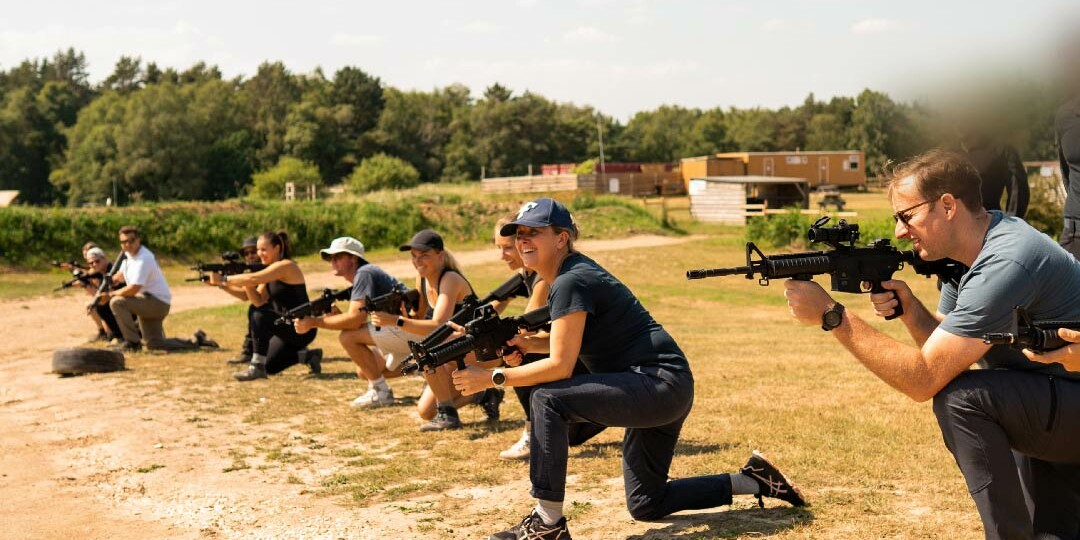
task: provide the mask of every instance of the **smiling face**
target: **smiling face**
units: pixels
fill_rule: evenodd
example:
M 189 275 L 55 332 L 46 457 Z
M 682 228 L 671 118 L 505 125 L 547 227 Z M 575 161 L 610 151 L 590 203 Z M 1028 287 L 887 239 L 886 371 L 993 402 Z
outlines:
M 269 265 L 280 260 L 281 260 L 282 246 L 274 246 L 271 241 L 261 236 L 257 239 L 257 254 L 260 261 L 265 265 Z
M 337 253 L 330 256 L 329 262 L 334 272 L 334 276 L 346 277 L 354 274 L 359 266 L 359 260 L 356 256 L 346 253 Z
M 552 226 L 537 228 L 518 225 L 516 233 L 515 242 L 522 261 L 525 267 L 534 270 L 554 264 L 562 252 L 566 250 L 569 235 L 565 232 L 556 233 Z
M 496 232 L 495 239 L 495 245 L 500 251 L 501 260 L 506 263 L 510 270 L 515 271 L 522 268 L 523 264 L 521 256 L 516 245 L 515 237 L 511 236 L 507 237 L 502 236 Z
M 415 248 L 410 250 L 412 264 L 420 276 L 432 276 L 438 273 L 442 270 L 444 262 L 443 252 L 432 249 L 428 250 L 420 250 Z
M 922 259 L 930 261 L 946 257 L 941 240 L 943 237 L 938 217 L 941 206 L 938 201 L 927 201 L 917 190 L 914 177 L 910 176 L 899 180 L 891 192 L 891 203 L 898 216 L 894 229 L 895 238 L 911 240 L 914 249 Z

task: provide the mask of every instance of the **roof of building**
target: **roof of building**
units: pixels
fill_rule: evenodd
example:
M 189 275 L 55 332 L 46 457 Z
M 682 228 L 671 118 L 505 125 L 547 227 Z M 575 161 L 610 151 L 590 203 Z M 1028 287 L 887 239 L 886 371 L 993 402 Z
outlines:
M 748 183 L 767 184 L 781 184 L 806 183 L 809 181 L 804 178 L 788 177 L 766 176 L 710 176 L 706 177 L 695 177 L 690 180 L 703 180 L 708 182 L 731 183 L 737 183 L 744 184 Z

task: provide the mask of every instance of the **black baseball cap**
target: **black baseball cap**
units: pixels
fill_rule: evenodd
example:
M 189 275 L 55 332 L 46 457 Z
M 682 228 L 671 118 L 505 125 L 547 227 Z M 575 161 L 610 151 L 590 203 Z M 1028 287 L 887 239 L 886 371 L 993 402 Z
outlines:
M 440 251 L 444 251 L 444 242 L 440 235 L 434 231 L 429 229 L 425 229 L 415 234 L 408 243 L 400 246 L 400 251 L 409 251 L 413 249 L 424 251 L 436 250 Z
M 551 226 L 574 230 L 576 226 L 568 209 L 562 204 L 552 198 L 541 198 L 523 205 L 519 211 L 515 220 L 503 226 L 500 230 L 500 236 L 511 236 L 515 234 L 519 225 L 536 228 Z
M 241 249 L 252 248 L 257 247 L 257 237 L 253 236 L 247 238 L 243 240 L 242 244 Z

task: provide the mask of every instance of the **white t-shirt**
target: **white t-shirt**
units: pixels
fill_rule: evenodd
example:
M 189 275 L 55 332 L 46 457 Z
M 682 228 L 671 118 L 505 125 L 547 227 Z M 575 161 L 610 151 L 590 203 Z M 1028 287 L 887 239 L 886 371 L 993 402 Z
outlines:
M 153 253 L 144 246 L 142 245 L 135 255 L 128 255 L 122 263 L 119 271 L 124 277 L 124 281 L 129 285 L 139 285 L 143 287 L 140 293 L 148 294 L 163 302 L 171 304 L 171 292 Z

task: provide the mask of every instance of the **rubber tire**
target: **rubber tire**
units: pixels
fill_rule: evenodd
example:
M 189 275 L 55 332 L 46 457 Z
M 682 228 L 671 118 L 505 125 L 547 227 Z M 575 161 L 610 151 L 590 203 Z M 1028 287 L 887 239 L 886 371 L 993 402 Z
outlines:
M 116 351 L 94 348 L 60 348 L 53 353 L 52 372 L 63 375 L 90 373 L 101 373 L 125 370 L 125 358 L 123 353 Z

